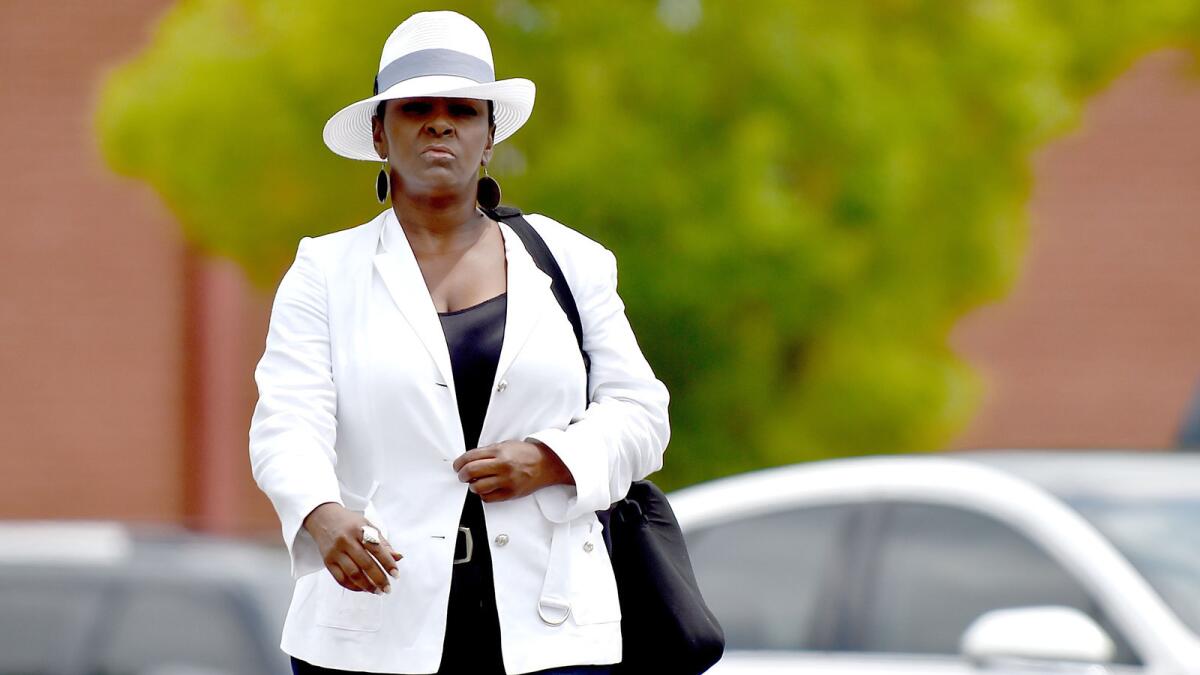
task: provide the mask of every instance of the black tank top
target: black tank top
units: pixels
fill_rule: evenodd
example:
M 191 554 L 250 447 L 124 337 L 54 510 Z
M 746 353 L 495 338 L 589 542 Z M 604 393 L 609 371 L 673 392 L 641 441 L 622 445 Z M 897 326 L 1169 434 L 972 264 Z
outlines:
M 507 302 L 507 294 L 502 294 L 474 306 L 453 312 L 439 313 L 450 356 L 459 412 L 466 450 L 478 447 L 479 437 L 490 399 L 491 390 L 497 367 L 504 336 Z

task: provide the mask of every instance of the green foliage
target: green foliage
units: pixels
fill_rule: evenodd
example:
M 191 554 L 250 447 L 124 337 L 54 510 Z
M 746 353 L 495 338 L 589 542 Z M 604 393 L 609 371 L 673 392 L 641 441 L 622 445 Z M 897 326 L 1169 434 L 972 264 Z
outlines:
M 1136 0 L 931 0 L 702 2 L 687 0 L 563 3 L 541 0 L 446 2 L 479 22 L 491 38 L 500 77 L 529 76 L 539 87 L 531 123 L 499 147 L 491 172 L 503 182 L 507 202 L 555 217 L 608 245 L 619 256 L 622 295 L 649 359 L 672 392 L 673 442 L 662 478 L 670 486 L 761 466 L 826 456 L 935 449 L 962 427 L 977 403 L 979 384 L 945 344 L 946 333 L 963 312 L 1006 291 L 1016 274 L 1023 247 L 1030 152 L 1072 124 L 1083 100 L 1149 47 L 1182 40 L 1196 27 L 1196 2 Z M 189 0 L 168 11 L 146 51 L 111 75 L 97 119 L 105 153 L 117 171 L 145 179 L 161 193 L 193 240 L 206 250 L 236 259 L 262 284 L 272 284 L 293 256 L 297 237 L 351 227 L 374 216 L 373 164 L 344 161 L 323 148 L 319 130 L 335 109 L 369 94 L 383 39 L 419 2 Z

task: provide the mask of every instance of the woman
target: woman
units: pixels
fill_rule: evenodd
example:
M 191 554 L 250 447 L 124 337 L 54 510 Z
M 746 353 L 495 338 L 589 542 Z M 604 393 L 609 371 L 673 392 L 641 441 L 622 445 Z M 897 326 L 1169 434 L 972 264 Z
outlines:
M 484 171 L 495 144 L 514 133 L 530 115 L 535 89 L 526 79 L 495 81 L 488 39 L 475 23 L 450 11 L 410 16 L 386 41 L 374 95 L 338 111 L 325 126 L 326 144 L 348 158 L 385 162 L 378 195 L 392 206 L 370 222 L 348 230 L 301 240 L 295 262 L 278 287 L 264 354 L 255 373 L 260 395 L 249 434 L 253 475 L 279 514 L 297 582 L 281 642 L 297 673 L 340 671 L 395 673 L 602 673 L 621 659 L 620 612 L 612 570 L 594 512 L 623 497 L 631 482 L 659 469 L 668 438 L 667 393 L 640 353 L 616 292 L 615 259 L 604 247 L 543 216 L 527 217 L 560 264 L 580 311 L 591 372 L 586 372 L 571 325 L 517 235 L 479 210 L 477 199 L 494 206 L 499 191 Z

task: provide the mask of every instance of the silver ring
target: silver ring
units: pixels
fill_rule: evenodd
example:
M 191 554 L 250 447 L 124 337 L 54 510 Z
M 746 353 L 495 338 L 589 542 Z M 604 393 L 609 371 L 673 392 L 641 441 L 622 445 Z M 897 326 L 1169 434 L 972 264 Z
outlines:
M 365 525 L 361 527 L 362 535 L 361 539 L 363 544 L 372 544 L 377 545 L 381 543 L 380 534 L 376 528 L 369 525 Z

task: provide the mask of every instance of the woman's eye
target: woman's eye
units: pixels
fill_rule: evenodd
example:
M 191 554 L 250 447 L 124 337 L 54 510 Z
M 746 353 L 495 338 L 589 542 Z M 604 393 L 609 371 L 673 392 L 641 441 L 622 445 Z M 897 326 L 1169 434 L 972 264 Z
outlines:
M 428 113 L 431 108 L 431 105 L 427 103 L 415 102 L 411 102 L 403 105 L 401 110 L 407 114 L 423 114 Z
M 474 116 L 478 114 L 474 107 L 464 105 L 455 105 L 450 107 L 450 111 L 455 115 L 470 116 Z

